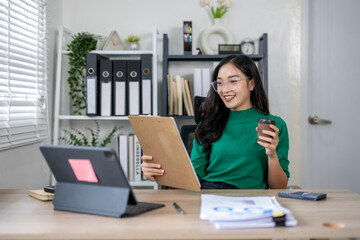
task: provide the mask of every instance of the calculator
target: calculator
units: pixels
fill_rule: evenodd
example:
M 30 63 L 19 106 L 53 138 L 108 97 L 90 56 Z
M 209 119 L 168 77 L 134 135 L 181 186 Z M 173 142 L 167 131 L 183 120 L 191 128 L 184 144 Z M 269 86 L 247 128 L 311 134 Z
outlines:
M 311 200 L 315 201 L 325 199 L 327 196 L 327 194 L 323 193 L 308 192 L 304 191 L 284 190 L 286 191 L 279 192 L 278 195 L 280 197 L 292 198 L 299 199 L 307 200 Z

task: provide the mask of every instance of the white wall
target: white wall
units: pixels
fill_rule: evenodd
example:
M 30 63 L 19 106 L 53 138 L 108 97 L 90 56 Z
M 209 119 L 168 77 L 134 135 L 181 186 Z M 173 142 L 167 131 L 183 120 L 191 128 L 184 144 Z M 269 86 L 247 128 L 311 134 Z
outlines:
M 290 139 L 291 184 L 300 184 L 300 128 L 300 46 L 301 0 L 234 0 L 232 6 L 222 19 L 223 23 L 234 33 L 237 44 L 245 37 L 257 38 L 264 33 L 268 33 L 269 44 L 268 48 L 269 60 L 269 89 L 270 109 L 272 113 L 280 115 L 288 124 Z M 122 40 L 131 34 L 138 34 L 141 39 L 141 48 L 146 49 L 151 49 L 151 32 L 153 26 L 157 26 L 161 34 L 168 33 L 170 45 L 170 54 L 181 54 L 183 50 L 182 43 L 182 24 L 184 20 L 190 20 L 193 24 L 194 43 L 193 48 L 198 47 L 198 37 L 202 30 L 212 23 L 207 9 L 202 5 L 202 1 L 186 0 L 181 1 L 167 0 L 133 0 L 129 1 L 119 0 L 48 0 L 49 16 L 49 27 L 51 38 L 49 42 L 50 51 L 49 64 L 50 71 L 49 76 L 50 83 L 54 78 L 53 66 L 54 50 L 54 32 L 61 24 L 70 29 L 75 33 L 84 31 L 106 36 L 113 30 L 117 30 Z M 24 155 L 20 154 L 16 155 L 12 150 L 8 155 L 14 160 L 21 162 Z M 15 185 L 27 187 L 26 182 L 19 179 Z M 41 166 L 31 170 L 34 175 L 39 174 Z M 161 94 L 161 82 L 162 75 L 159 71 L 159 94 Z M 5 168 L 10 168 L 9 164 L 4 164 Z M 210 1 L 215 4 L 215 0 Z
M 32 144 L 4 151 L 0 151 L 0 189 L 39 189 L 50 183 L 50 172 L 48 167 L 39 150 L 39 145 L 44 143 L 45 144 L 50 143 L 50 138 L 40 143 Z M 48 13 L 48 36 L 47 36 L 49 45 L 48 66 L 48 76 L 49 100 L 48 104 L 49 108 L 50 135 L 52 130 L 52 117 L 51 110 L 52 112 L 53 84 L 54 62 L 55 46 L 54 48 L 55 40 L 55 30 L 61 23 L 61 10 L 62 6 L 60 1 L 48 1 L 47 5 Z
M 245 0 L 241 1 L 235 0 L 229 10 L 222 19 L 222 23 L 229 27 L 234 34 L 237 44 L 245 37 L 257 38 L 263 33 L 268 33 L 269 44 L 268 48 L 269 60 L 269 89 L 270 109 L 272 113 L 280 115 L 288 124 L 290 138 L 291 184 L 300 184 L 300 156 L 299 152 L 300 140 L 298 136 L 300 136 L 300 44 L 301 0 Z M 144 0 L 121 1 L 115 0 L 63 0 L 63 25 L 69 28 L 74 32 L 86 31 L 92 33 L 106 36 L 115 29 L 123 40 L 130 34 L 138 34 L 142 39 L 141 44 L 143 48 L 151 48 L 151 28 L 156 25 L 161 33 L 168 33 L 170 46 L 169 47 L 170 53 L 176 53 L 181 54 L 183 50 L 182 43 L 182 21 L 191 20 L 193 24 L 194 41 L 193 48 L 197 47 L 198 36 L 204 28 L 211 24 L 211 19 L 207 8 L 202 5 L 202 1 L 187 0 L 181 1 L 157 0 L 148 1 Z

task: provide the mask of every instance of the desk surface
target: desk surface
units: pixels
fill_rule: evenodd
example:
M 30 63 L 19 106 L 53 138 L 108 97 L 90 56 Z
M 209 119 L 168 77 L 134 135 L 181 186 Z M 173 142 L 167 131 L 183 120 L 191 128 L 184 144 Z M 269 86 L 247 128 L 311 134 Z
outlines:
M 318 202 L 281 198 L 277 197 L 278 201 L 285 207 L 290 209 L 298 221 L 298 225 L 294 227 L 286 227 L 251 229 L 217 230 L 211 222 L 199 219 L 200 205 L 200 193 L 180 190 L 134 190 L 138 201 L 164 203 L 166 207 L 131 218 L 114 218 L 53 210 L 52 202 L 43 202 L 28 196 L 28 191 L 22 190 L 0 190 L 0 239 L 246 239 L 297 238 L 353 238 L 360 237 L 360 195 L 346 190 L 323 190 L 311 190 L 328 194 L 327 199 Z M 202 193 L 219 193 L 223 195 L 242 196 L 277 196 L 278 190 L 209 190 Z M 186 211 L 185 215 L 180 214 L 171 206 L 174 200 Z M 342 228 L 326 227 L 323 223 L 334 223 L 343 224 Z

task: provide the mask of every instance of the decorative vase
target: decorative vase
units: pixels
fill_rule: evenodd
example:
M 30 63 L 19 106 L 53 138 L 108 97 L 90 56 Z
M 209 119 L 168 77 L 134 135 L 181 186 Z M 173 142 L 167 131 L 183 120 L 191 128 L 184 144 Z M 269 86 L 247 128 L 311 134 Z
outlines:
M 221 44 L 210 40 L 211 35 L 216 35 L 220 36 L 223 40 L 225 44 L 234 44 L 234 37 L 230 29 L 220 23 L 220 19 L 219 18 L 215 18 L 212 25 L 208 26 L 201 34 L 200 39 L 201 51 L 209 55 L 218 54 L 218 45 Z

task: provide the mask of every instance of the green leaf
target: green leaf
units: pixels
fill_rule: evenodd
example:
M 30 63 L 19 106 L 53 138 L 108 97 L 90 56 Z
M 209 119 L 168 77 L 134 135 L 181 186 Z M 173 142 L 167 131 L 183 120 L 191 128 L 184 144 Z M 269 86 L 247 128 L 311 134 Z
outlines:
M 67 44 L 67 49 L 69 52 L 69 62 L 70 68 L 68 72 L 69 76 L 67 80 L 70 89 L 69 94 L 72 99 L 72 105 L 74 108 L 73 114 L 81 115 L 81 111 L 86 105 L 85 93 L 85 79 L 84 70 L 86 66 L 86 53 L 94 49 L 96 45 L 99 36 L 85 32 L 81 32 L 72 36 L 72 42 L 69 44 Z
M 216 18 L 216 14 L 214 10 L 214 8 L 215 7 L 211 6 L 211 11 L 214 18 Z
M 85 146 L 95 146 L 93 147 L 101 146 L 105 146 L 112 142 L 116 135 L 116 132 L 122 128 L 123 127 L 114 126 L 110 133 L 102 140 L 99 138 L 101 130 L 99 123 L 95 121 L 96 126 L 96 130 L 94 132 L 94 129 L 90 128 L 89 127 L 85 128 L 85 132 L 78 129 L 71 128 L 70 132 L 69 130 L 63 129 L 63 136 L 59 137 L 59 140 L 63 141 L 65 143 L 70 145 Z
M 101 145 L 103 147 L 110 143 L 113 138 L 114 138 L 115 134 L 120 128 L 116 126 L 115 126 L 110 133 L 104 140 Z

